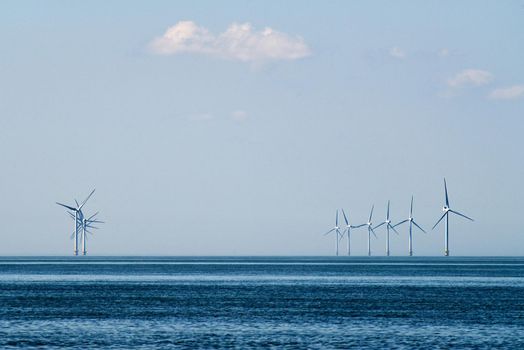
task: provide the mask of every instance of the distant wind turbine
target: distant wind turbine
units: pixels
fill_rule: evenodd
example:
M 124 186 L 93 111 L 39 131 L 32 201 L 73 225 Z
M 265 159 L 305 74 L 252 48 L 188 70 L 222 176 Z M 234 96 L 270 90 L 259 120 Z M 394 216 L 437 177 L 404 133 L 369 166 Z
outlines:
M 396 227 L 403 224 L 407 222 L 409 222 L 409 256 L 413 256 L 412 243 L 412 226 L 414 225 L 423 232 L 426 233 L 426 231 L 414 221 L 413 214 L 413 197 L 412 195 L 410 210 L 408 219 L 402 221 L 393 226 Z
M 94 224 L 100 224 L 105 222 L 98 220 L 95 219 L 95 216 L 99 213 L 97 212 L 88 218 L 84 218 L 82 221 L 82 244 L 83 256 L 87 255 L 87 249 L 86 245 L 87 237 L 86 233 L 93 234 L 89 229 L 97 229 L 99 228 L 93 225 Z
M 72 211 L 74 214 L 74 220 L 75 224 L 74 231 L 74 255 L 78 255 L 78 241 L 79 227 L 82 227 L 78 224 L 81 223 L 84 218 L 82 211 L 83 207 L 95 191 L 95 189 L 93 189 L 93 190 L 88 196 L 82 203 L 81 205 L 75 200 L 76 207 L 69 206 L 58 202 L 55 203 L 67 209 Z
M 436 223 L 433 227 L 432 230 L 445 218 L 445 256 L 449 256 L 449 212 L 463 217 L 471 221 L 475 221 L 473 219 L 457 211 L 455 211 L 450 208 L 446 181 L 444 177 L 445 197 L 445 204 L 442 209 L 444 213 Z
M 350 256 L 351 254 L 351 248 L 350 244 L 351 236 L 351 229 L 361 227 L 366 225 L 367 224 L 357 225 L 356 226 L 350 225 L 348 218 L 345 213 L 344 209 L 342 209 L 343 216 L 346 224 L 346 227 L 341 236 L 342 238 L 345 233 L 347 237 L 347 255 Z
M 85 217 L 80 221 L 78 223 L 82 230 L 80 233 L 82 242 L 82 251 L 83 255 L 87 255 L 87 249 L 86 245 L 87 237 L 87 233 L 92 234 L 90 235 L 94 234 L 88 229 L 98 229 L 98 227 L 96 227 L 92 224 L 100 223 L 104 223 L 105 222 L 94 219 L 95 217 L 99 212 L 97 212 L 94 214 L 86 219 Z M 75 219 L 75 217 L 72 213 L 68 212 L 68 213 L 72 219 Z M 71 238 L 72 240 L 76 232 L 73 232 L 72 236 L 71 234 Z
M 367 244 L 368 250 L 368 256 L 371 256 L 371 250 L 370 246 L 371 238 L 371 234 L 372 234 L 376 237 L 377 237 L 374 231 L 372 224 L 372 217 L 374 208 L 374 204 L 371 209 L 369 218 L 367 223 L 355 226 L 352 228 L 357 228 L 365 226 L 367 226 L 368 232 L 368 246 Z
M 338 210 L 337 208 L 336 215 L 335 227 L 330 230 L 323 235 L 327 235 L 331 233 L 331 232 L 335 232 L 336 234 L 336 256 L 340 255 L 339 254 L 339 242 L 341 234 L 339 225 L 338 224 Z
M 373 228 L 376 229 L 382 226 L 382 225 L 386 225 L 387 234 L 386 239 L 386 255 L 389 256 L 390 254 L 390 246 L 389 242 L 390 234 L 390 229 L 392 229 L 398 236 L 398 233 L 394 227 L 391 223 L 390 216 L 390 202 L 388 199 L 386 220 L 375 227 Z

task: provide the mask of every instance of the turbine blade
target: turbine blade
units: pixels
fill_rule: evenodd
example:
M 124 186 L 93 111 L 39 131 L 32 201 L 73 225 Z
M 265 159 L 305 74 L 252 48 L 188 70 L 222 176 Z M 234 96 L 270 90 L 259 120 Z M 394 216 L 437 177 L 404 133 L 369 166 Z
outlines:
M 376 229 L 380 227 L 386 223 L 387 222 L 383 222 L 373 228 L 374 229 Z
M 338 210 L 337 208 L 336 215 L 336 225 L 334 225 L 338 227 Z
M 86 199 L 83 201 L 79 208 L 79 210 L 83 207 L 93 194 L 94 193 L 96 189 L 93 189 Z
M 86 220 L 89 221 L 95 217 L 99 212 L 97 212 L 91 216 Z
M 76 211 L 76 208 L 71 207 L 67 205 L 57 202 L 55 202 L 55 203 L 68 209 L 74 211 Z
M 432 230 L 438 225 L 447 214 L 447 212 L 445 212 L 436 223 L 432 228 Z
M 366 224 L 362 224 L 358 225 L 351 225 L 350 227 L 355 229 L 358 228 L 368 225 Z
M 372 217 L 374 208 L 374 204 L 373 203 L 371 210 L 369 218 L 369 222 L 371 222 Z
M 445 194 L 446 205 L 449 209 L 449 200 L 448 195 L 447 186 L 445 178 L 444 178 Z
M 399 234 L 399 232 L 395 229 L 393 225 L 390 224 L 388 225 L 390 229 L 391 228 L 398 236 Z
M 376 239 L 377 238 L 378 238 L 373 228 L 371 227 L 369 227 L 370 231 L 372 232 Z
M 407 218 L 406 220 L 404 220 L 392 226 L 395 227 L 405 223 L 409 221 Z
M 343 208 L 342 207 L 342 211 L 343 215 L 346 225 L 349 225 L 347 217 Z
M 326 235 L 336 230 L 335 229 L 335 228 L 332 229 L 327 232 L 323 234 Z
M 475 221 L 473 219 L 467 216 L 456 211 L 450 209 L 449 211 L 453 213 L 463 217 L 471 221 Z
M 74 198 L 75 204 L 76 204 L 78 209 L 79 205 L 79 204 L 77 200 L 75 199 Z
M 413 220 L 413 224 L 421 230 L 422 232 L 427 233 L 427 232 L 414 221 Z
M 413 194 L 411 200 L 410 213 L 410 217 L 412 217 L 413 207 Z
M 75 232 L 73 232 L 70 237 L 71 241 L 74 237 L 75 235 Z
M 388 200 L 387 211 L 387 220 L 389 220 L 390 212 L 390 200 Z
M 96 220 L 89 220 L 88 223 L 106 223 L 104 221 Z

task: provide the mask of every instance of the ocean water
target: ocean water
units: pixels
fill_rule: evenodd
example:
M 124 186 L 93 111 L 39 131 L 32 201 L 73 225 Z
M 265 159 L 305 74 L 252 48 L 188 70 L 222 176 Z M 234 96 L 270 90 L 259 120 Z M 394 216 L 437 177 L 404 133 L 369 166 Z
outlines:
M 47 258 L 0 258 L 0 349 L 103 349 L 238 348 L 338 349 L 351 348 L 493 348 L 524 349 L 524 258 L 423 258 L 395 258 L 223 257 L 183 258 L 87 257 Z

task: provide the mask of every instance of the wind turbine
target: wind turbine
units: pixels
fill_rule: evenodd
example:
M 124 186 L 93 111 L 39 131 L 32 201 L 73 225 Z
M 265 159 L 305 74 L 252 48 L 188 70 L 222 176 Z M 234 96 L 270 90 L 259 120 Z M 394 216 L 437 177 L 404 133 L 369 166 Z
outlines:
M 87 251 L 86 242 L 87 238 L 86 234 L 88 233 L 92 235 L 93 233 L 88 229 L 98 229 L 98 227 L 97 227 L 92 224 L 103 223 L 105 222 L 98 220 L 95 219 L 95 216 L 99 213 L 97 212 L 88 218 L 84 218 L 82 221 L 82 246 L 83 256 L 87 255 Z
M 374 208 L 374 204 L 371 209 L 370 215 L 367 223 L 355 226 L 353 226 L 353 228 L 357 228 L 365 226 L 367 226 L 368 232 L 368 256 L 371 256 L 371 251 L 370 244 L 371 238 L 371 234 L 372 232 L 374 236 L 377 237 L 374 231 L 372 224 L 372 217 Z
M 463 217 L 471 221 L 475 221 L 473 219 L 457 211 L 455 211 L 450 208 L 446 182 L 445 178 L 444 177 L 445 197 L 445 204 L 442 209 L 444 213 L 436 223 L 433 227 L 432 230 L 445 218 L 445 256 L 449 256 L 449 213 L 452 213 Z
M 392 229 L 398 236 L 398 233 L 394 227 L 391 223 L 390 216 L 390 202 L 388 199 L 387 209 L 387 213 L 386 220 L 375 227 L 374 229 L 376 229 L 382 226 L 382 225 L 386 225 L 387 234 L 386 241 L 386 255 L 389 256 L 390 254 L 390 243 L 389 245 L 390 229 Z
M 414 225 L 423 232 L 426 233 L 426 231 L 414 221 L 413 214 L 413 197 L 412 195 L 411 202 L 410 211 L 408 219 L 402 221 L 393 226 L 396 227 L 403 224 L 407 222 L 409 222 L 409 256 L 413 256 L 412 243 L 412 226 Z
M 346 224 L 346 228 L 342 233 L 341 238 L 345 233 L 347 236 L 347 253 L 349 257 L 350 255 L 350 247 L 351 229 L 354 228 L 358 228 L 366 225 L 367 224 L 358 225 L 354 226 L 349 224 L 348 218 L 347 217 L 344 211 L 344 209 L 342 209 L 343 216 Z
M 65 208 L 74 212 L 74 219 L 75 223 L 74 234 L 74 256 L 78 255 L 78 230 L 80 226 L 79 224 L 84 218 L 82 211 L 82 209 L 85 204 L 95 191 L 95 189 L 93 189 L 91 193 L 88 196 L 82 203 L 81 205 L 75 200 L 76 207 L 69 206 L 58 202 L 55 203 Z
M 341 236 L 340 228 L 338 224 L 338 210 L 337 208 L 336 215 L 335 227 L 330 230 L 323 235 L 328 235 L 329 233 L 334 232 L 336 233 L 336 256 L 340 255 L 339 254 L 339 236 Z

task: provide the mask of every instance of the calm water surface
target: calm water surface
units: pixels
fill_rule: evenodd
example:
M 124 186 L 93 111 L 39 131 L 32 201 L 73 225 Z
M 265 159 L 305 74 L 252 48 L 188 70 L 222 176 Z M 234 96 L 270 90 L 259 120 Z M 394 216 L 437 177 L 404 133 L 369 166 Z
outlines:
M 495 348 L 524 349 L 524 258 L 276 258 L 272 257 L 220 258 L 134 258 L 71 257 L 67 258 L 0 258 L 0 348 L 99 349 L 234 348 L 290 348 L 329 349 L 354 347 L 391 348 Z

